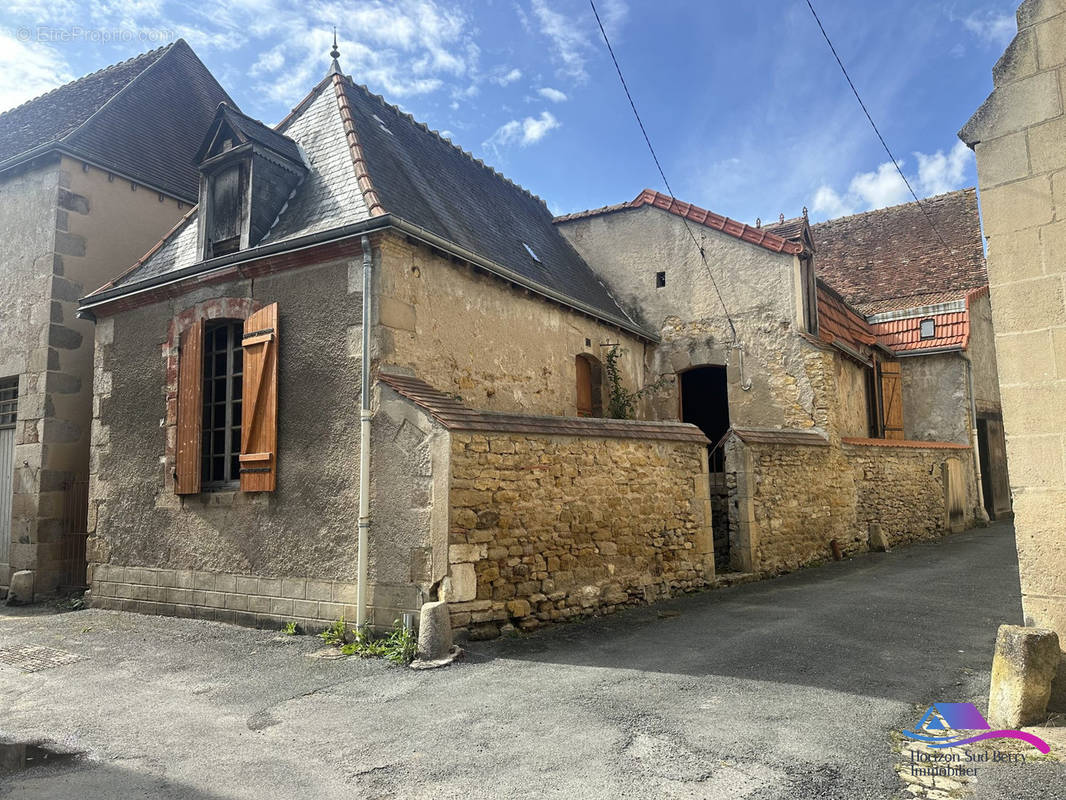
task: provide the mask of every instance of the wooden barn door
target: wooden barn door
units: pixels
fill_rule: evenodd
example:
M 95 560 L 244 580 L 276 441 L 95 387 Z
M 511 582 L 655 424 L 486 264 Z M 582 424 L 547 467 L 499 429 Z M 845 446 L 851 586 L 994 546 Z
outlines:
M 593 415 L 593 393 L 591 365 L 587 359 L 578 354 L 576 358 L 577 392 L 577 415 L 583 417 L 589 417 Z

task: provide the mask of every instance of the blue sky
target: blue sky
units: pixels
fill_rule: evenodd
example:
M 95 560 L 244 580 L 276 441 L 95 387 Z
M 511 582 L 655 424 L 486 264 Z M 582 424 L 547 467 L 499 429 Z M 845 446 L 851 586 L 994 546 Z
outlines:
M 219 6 L 164 0 L 9 0 L 0 14 L 0 108 L 8 108 L 69 80 L 182 35 L 246 112 L 271 124 L 282 118 L 327 71 L 332 24 L 337 24 L 344 71 L 541 196 L 557 214 L 629 200 L 645 187 L 663 189 L 585 0 L 374 0 L 300 3 L 289 0 L 236 0 Z M 597 5 L 672 187 L 680 198 L 747 222 L 797 214 L 807 205 L 814 220 L 906 201 L 906 191 L 849 91 L 803 0 L 765 0 L 761 3 L 599 0 Z M 1014 33 L 1015 2 L 996 0 L 815 0 L 816 7 L 876 121 L 921 196 L 974 184 L 973 157 L 954 135 L 991 89 L 991 67 Z

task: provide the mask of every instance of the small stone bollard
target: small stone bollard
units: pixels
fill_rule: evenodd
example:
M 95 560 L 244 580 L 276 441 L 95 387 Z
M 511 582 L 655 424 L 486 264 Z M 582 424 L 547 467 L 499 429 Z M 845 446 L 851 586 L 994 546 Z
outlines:
M 434 661 L 447 657 L 452 647 L 452 632 L 448 604 L 442 601 L 425 603 L 421 608 L 418 644 L 418 658 L 423 661 Z
M 34 581 L 35 573 L 31 570 L 21 570 L 11 574 L 7 602 L 8 605 L 28 604 L 33 602 L 34 598 Z
M 869 526 L 868 535 L 869 547 L 872 552 L 890 552 L 890 547 L 888 538 L 884 533 L 879 523 L 871 523 Z
M 1059 665 L 1060 653 L 1057 634 L 1051 630 L 1010 625 L 1001 625 L 998 631 L 992 668 L 988 718 L 993 727 L 1016 728 L 1043 722 L 1045 717 L 1052 684 Z

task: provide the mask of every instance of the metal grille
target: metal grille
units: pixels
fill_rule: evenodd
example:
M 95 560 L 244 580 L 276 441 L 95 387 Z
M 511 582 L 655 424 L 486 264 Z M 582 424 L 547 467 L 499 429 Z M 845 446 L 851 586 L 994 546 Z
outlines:
M 65 500 L 64 529 L 60 544 L 61 585 L 68 589 L 78 589 L 87 587 L 87 570 L 86 547 L 87 541 L 88 481 L 69 481 L 64 484 Z
M 86 658 L 78 654 L 42 646 L 21 645 L 0 647 L 0 662 L 17 668 L 25 672 L 33 672 L 74 663 Z
M 11 378 L 0 380 L 0 428 L 7 427 L 13 427 L 17 419 L 18 385 L 18 378 Z
M 209 326 L 205 331 L 204 364 L 202 471 L 202 483 L 206 486 L 222 487 L 239 479 L 240 468 L 243 349 L 241 345 L 243 330 L 243 322 L 229 320 Z

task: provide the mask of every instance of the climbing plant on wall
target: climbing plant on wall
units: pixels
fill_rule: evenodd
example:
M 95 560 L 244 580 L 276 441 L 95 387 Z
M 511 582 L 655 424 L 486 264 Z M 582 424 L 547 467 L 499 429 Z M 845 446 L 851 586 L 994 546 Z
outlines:
M 632 419 L 635 414 L 636 404 L 642 397 L 656 393 L 665 388 L 667 384 L 667 379 L 664 375 L 654 382 L 636 391 L 631 392 L 624 387 L 619 364 L 619 358 L 626 351 L 617 345 L 612 345 L 607 351 L 605 358 L 605 369 L 608 381 L 609 400 L 607 410 L 607 417 L 617 419 Z

